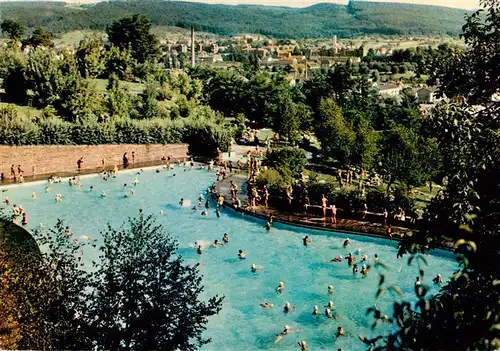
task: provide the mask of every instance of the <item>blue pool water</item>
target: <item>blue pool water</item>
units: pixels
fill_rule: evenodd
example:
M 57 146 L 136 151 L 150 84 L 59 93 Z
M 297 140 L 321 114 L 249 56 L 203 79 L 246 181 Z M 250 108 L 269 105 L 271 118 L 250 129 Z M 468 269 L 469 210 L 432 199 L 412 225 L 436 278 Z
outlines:
M 404 299 L 414 299 L 413 286 L 418 269 L 415 265 L 407 266 L 407 258 L 396 259 L 396 242 L 362 236 L 333 233 L 293 227 L 276 223 L 269 233 L 263 227 L 265 222 L 224 209 L 220 218 L 216 218 L 213 204 L 207 218 L 186 208 L 179 208 L 179 198 L 190 199 L 194 205 L 200 193 L 206 189 L 215 178 L 215 174 L 202 170 L 189 170 L 179 167 L 174 170 L 157 173 L 149 168 L 139 176 L 140 184 L 134 188 L 137 196 L 124 198 L 123 183 L 131 184 L 136 172 L 121 172 L 117 178 L 105 182 L 98 176 L 82 177 L 83 190 L 68 186 L 67 179 L 61 184 L 54 184 L 48 193 L 43 192 L 47 183 L 35 183 L 12 187 L 1 195 L 3 200 L 7 195 L 13 204 L 22 205 L 28 213 L 29 227 L 33 228 L 42 223 L 46 227 L 54 225 L 58 217 L 70 226 L 75 239 L 85 234 L 101 242 L 101 232 L 108 222 L 116 228 L 129 216 L 135 216 L 139 209 L 155 215 L 168 232 L 178 238 L 180 253 L 190 265 L 200 261 L 205 285 L 205 297 L 220 294 L 226 295 L 221 313 L 210 320 L 205 336 L 213 338 L 204 350 L 253 350 L 258 349 L 297 350 L 297 341 L 306 340 L 310 350 L 361 350 L 365 348 L 358 338 L 358 333 L 369 337 L 380 333 L 382 329 L 371 330 L 372 318 L 366 316 L 366 309 L 375 304 L 389 314 L 391 310 L 384 310 L 393 301 L 389 294 L 375 299 L 378 278 L 377 271 L 371 270 L 368 277 L 354 276 L 347 263 L 328 263 L 334 256 L 345 255 L 359 248 L 369 256 L 369 263 L 373 262 L 375 252 L 389 268 L 384 272 L 387 281 L 397 284 L 402 290 Z M 452 256 L 444 252 L 436 252 L 431 256 L 427 254 L 424 282 L 437 291 L 431 280 L 439 272 L 446 280 L 457 266 Z M 200 257 L 192 246 L 195 241 L 204 240 L 211 242 L 222 237 L 225 232 L 229 233 L 230 241 L 227 246 L 215 249 L 209 248 Z M 326 317 L 323 312 L 329 300 L 334 300 L 335 310 L 343 319 L 337 321 Z M 287 323 L 295 331 L 275 345 L 275 336 Z M 98 257 L 97 250 L 87 246 L 84 252 L 86 263 Z M 285 315 L 283 308 L 287 300 L 297 309 Z M 346 333 L 345 337 L 335 338 L 337 325 L 342 325 Z M 277 294 L 275 288 L 281 280 L 285 283 L 284 294 Z M 302 238 L 305 234 L 312 238 L 312 245 L 303 247 Z M 256 273 L 249 271 L 252 263 L 263 266 L 263 270 Z M 243 249 L 247 255 L 247 260 L 238 260 L 238 249 Z M 319 305 L 321 315 L 317 317 L 312 315 L 313 305 Z M 264 309 L 259 305 L 265 301 L 275 304 L 274 308 Z M 345 250 L 342 243 L 349 236 L 353 245 Z M 54 199 L 56 193 L 63 194 L 63 203 L 56 203 Z M 328 294 L 327 285 L 333 285 L 337 288 L 332 296 Z M 99 197 L 102 190 L 106 191 L 107 198 Z M 89 191 L 90 184 L 96 188 L 93 192 Z M 32 192 L 36 192 L 37 198 L 31 199 Z

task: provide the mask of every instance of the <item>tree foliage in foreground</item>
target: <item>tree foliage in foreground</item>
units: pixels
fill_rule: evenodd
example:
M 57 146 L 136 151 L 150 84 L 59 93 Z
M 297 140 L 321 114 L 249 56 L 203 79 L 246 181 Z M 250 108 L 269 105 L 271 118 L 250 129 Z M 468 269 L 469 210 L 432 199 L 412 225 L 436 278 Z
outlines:
M 460 265 L 459 269 L 434 297 L 427 296 L 427 286 L 416 286 L 417 303 L 395 302 L 391 319 L 385 319 L 380 311 L 370 309 L 377 322 L 392 323 L 397 327 L 395 332 L 371 340 L 363 339 L 375 350 L 497 350 L 500 345 L 500 235 L 500 140 L 500 105 L 498 100 L 492 100 L 492 95 L 500 93 L 497 52 L 489 51 L 500 43 L 500 3 L 496 0 L 483 0 L 487 14 L 483 23 L 477 20 L 481 10 L 468 18 L 463 30 L 468 48 L 458 57 L 452 57 L 438 69 L 437 74 L 442 80 L 441 88 L 445 93 L 467 98 L 455 103 L 439 105 L 429 116 L 429 129 L 435 136 L 442 155 L 448 179 L 446 189 L 432 201 L 428 208 L 428 213 L 424 228 L 401 243 L 399 255 L 411 252 L 410 260 L 422 258 L 419 254 L 450 240 L 454 241 Z M 388 288 L 381 277 L 380 289 Z M 424 278 L 424 270 L 419 273 Z M 433 277 L 425 277 L 427 281 Z
M 37 231 L 34 235 L 43 252 L 41 256 L 23 253 L 24 264 L 20 265 L 2 249 L 0 253 L 0 271 L 1 275 L 0 296 L 4 303 L 0 304 L 0 330 L 4 347 L 22 349 L 115 349 L 138 350 L 148 349 L 183 350 L 193 350 L 210 341 L 201 337 L 208 318 L 221 310 L 222 297 L 212 297 L 206 302 L 199 300 L 203 292 L 201 277 L 196 269 L 185 264 L 175 252 L 177 245 L 176 241 L 167 234 L 162 226 L 156 224 L 151 216 L 146 217 L 141 212 L 137 218 L 131 219 L 119 229 L 109 227 L 103 234 L 104 240 L 99 261 L 91 271 L 81 261 L 84 244 L 66 235 L 63 223 L 59 222 L 54 229 Z

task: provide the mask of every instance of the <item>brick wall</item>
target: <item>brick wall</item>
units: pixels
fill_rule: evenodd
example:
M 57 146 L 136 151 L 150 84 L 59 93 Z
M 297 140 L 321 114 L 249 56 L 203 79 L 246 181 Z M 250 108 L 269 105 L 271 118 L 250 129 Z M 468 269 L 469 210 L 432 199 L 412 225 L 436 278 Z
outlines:
M 182 158 L 187 157 L 188 144 L 172 144 L 162 145 L 158 144 L 148 145 L 121 144 L 119 145 L 94 145 L 90 146 L 82 145 L 57 145 L 15 146 L 10 146 L 0 145 L 0 172 L 3 172 L 7 179 L 10 175 L 10 168 L 13 163 L 17 173 L 17 166 L 20 165 L 24 171 L 25 177 L 33 176 L 32 167 L 35 166 L 36 175 L 56 174 L 64 172 L 71 172 L 77 170 L 77 161 L 80 157 L 84 156 L 84 162 L 82 165 L 82 170 L 100 168 L 103 157 L 105 161 L 105 166 L 111 168 L 115 165 L 121 166 L 123 154 L 127 151 L 130 165 L 132 165 L 132 150 L 135 154 L 135 163 L 145 164 L 146 163 L 160 163 L 162 157 Z

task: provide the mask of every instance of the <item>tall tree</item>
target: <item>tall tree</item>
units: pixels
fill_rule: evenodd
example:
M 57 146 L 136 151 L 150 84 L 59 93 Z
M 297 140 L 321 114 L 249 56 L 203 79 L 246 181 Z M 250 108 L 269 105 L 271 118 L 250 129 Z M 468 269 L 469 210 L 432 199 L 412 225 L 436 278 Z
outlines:
M 355 142 L 356 136 L 351 124 L 344 119 L 341 108 L 330 98 L 325 98 L 320 101 L 318 111 L 320 126 L 316 132 L 318 139 L 321 143 L 321 147 L 323 155 L 326 159 L 332 158 L 342 164 L 347 165 L 352 163 L 351 154 Z
M 80 75 L 84 78 L 95 78 L 99 76 L 103 71 L 105 62 L 104 63 L 103 46 L 102 48 L 103 43 L 102 39 L 98 36 L 84 38 L 79 44 L 78 48 L 75 55 L 78 68 Z
M 396 127 L 384 132 L 381 141 L 379 159 L 379 171 L 389 177 L 388 188 L 396 181 L 400 181 L 410 187 L 421 185 L 431 177 L 427 170 L 427 164 L 434 154 L 432 148 L 433 144 L 420 136 L 414 131 L 398 124 Z
M 108 113 L 113 120 L 123 119 L 127 119 L 129 117 L 130 103 L 130 95 L 127 89 L 121 85 L 116 75 L 110 75 L 107 88 L 108 97 L 105 101 L 105 106 L 107 109 Z
M 15 250 L 5 250 L 5 245 L 0 245 L 0 281 L 0 330 L 5 335 L 10 335 L 9 343 L 2 346 L 12 349 L 86 349 L 92 346 L 85 335 L 86 325 L 82 313 L 86 308 L 86 295 L 85 291 L 89 284 L 88 276 L 78 259 L 81 255 L 81 246 L 74 243 L 65 233 L 65 226 L 59 221 L 53 230 L 38 230 L 33 234 L 39 245 L 51 248 L 48 252 L 38 253 L 32 248 L 27 252 L 24 247 L 20 247 Z
M 121 49 L 129 49 L 133 58 L 138 62 L 142 63 L 148 60 L 157 58 L 160 53 L 158 39 L 151 32 L 151 22 L 144 16 L 136 14 L 131 16 L 123 18 L 115 22 L 107 28 L 108 38 L 111 44 Z
M 45 30 L 44 28 L 40 27 L 33 32 L 32 35 L 23 41 L 23 46 L 32 46 L 33 48 L 37 48 L 38 46 L 42 46 L 47 48 L 51 48 L 55 46 L 52 40 L 53 36 L 51 32 Z
M 104 233 L 104 243 L 100 249 L 101 255 L 93 270 L 82 259 L 82 247 L 86 245 L 66 234 L 64 225 L 60 220 L 54 229 L 34 232 L 34 236 L 39 246 L 44 248 L 42 253 L 32 248 L 28 252 L 23 249 L 7 250 L 5 245 L 0 245 L 0 333 L 0 339 L 8 349 L 111 349 L 142 350 L 147 349 L 178 350 L 194 350 L 210 341 L 201 336 L 209 317 L 220 311 L 223 297 L 215 296 L 205 302 L 199 299 L 203 292 L 202 279 L 197 269 L 184 263 L 181 257 L 176 254 L 177 244 L 151 216 L 147 217 L 140 213 L 137 218 L 128 220 L 127 224 L 117 229 L 109 227 Z M 7 333 L 11 338 L 4 338 Z
M 215 296 L 206 302 L 200 301 L 199 297 L 202 292 L 201 277 L 195 267 L 187 266 L 175 252 L 177 248 L 176 240 L 165 234 L 163 226 L 156 224 L 151 216 L 144 216 L 141 212 L 137 218 L 129 220 L 126 226 L 116 229 L 109 227 L 105 235 L 100 262 L 96 267 L 96 278 L 94 285 L 96 299 L 90 304 L 89 313 L 93 318 L 93 326 L 97 333 L 97 338 L 94 346 L 100 349 L 114 349 L 141 350 L 148 349 L 179 350 L 193 350 L 209 341 L 202 337 L 208 317 L 220 312 L 222 298 Z
M 14 20 L 7 19 L 2 22 L 1 27 L 2 31 L 8 35 L 11 40 L 17 40 L 17 41 L 21 40 L 21 39 L 24 34 L 24 27 L 22 23 L 22 22 Z

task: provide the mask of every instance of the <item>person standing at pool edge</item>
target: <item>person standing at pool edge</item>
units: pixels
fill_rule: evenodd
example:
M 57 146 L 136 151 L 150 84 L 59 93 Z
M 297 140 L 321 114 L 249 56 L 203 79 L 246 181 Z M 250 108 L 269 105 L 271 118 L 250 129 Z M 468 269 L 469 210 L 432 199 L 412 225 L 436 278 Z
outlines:
M 128 168 L 129 162 L 127 155 L 127 152 L 125 152 L 123 156 L 122 162 L 123 160 L 123 165 L 124 169 Z
M 80 157 L 77 162 L 77 168 L 79 172 L 81 169 L 81 165 L 82 167 L 84 157 Z

